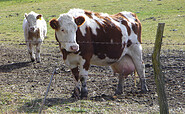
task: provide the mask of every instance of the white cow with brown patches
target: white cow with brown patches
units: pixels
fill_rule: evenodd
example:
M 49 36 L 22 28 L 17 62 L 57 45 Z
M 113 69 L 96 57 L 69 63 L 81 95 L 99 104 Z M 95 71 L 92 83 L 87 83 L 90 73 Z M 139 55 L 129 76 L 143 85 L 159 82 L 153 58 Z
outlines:
M 64 62 L 68 65 L 72 72 L 76 80 L 76 85 L 74 89 L 74 96 L 79 98 L 81 94 L 81 98 L 86 97 L 88 93 L 86 83 L 87 78 L 88 74 L 88 70 L 91 64 L 99 65 L 104 66 L 110 66 L 115 73 L 119 73 L 119 81 L 117 89 L 115 94 L 122 94 L 122 82 L 123 78 L 128 76 L 130 74 L 136 69 L 137 72 L 140 78 L 141 84 L 141 92 L 145 92 L 148 90 L 146 85 L 145 74 L 145 66 L 143 62 L 142 56 L 141 37 L 141 25 L 139 20 L 135 14 L 130 12 L 121 12 L 117 14 L 113 15 L 109 15 L 105 13 L 97 13 L 89 11 L 78 9 L 72 9 L 67 13 L 61 14 L 58 19 L 53 19 L 50 21 L 50 25 L 55 31 L 55 35 L 56 39 L 59 43 L 59 47 L 63 55 Z M 81 81 L 81 90 L 80 85 L 79 81 Z
M 36 55 L 36 60 L 39 63 L 41 61 L 40 58 L 40 48 L 43 41 L 46 36 L 47 32 L 47 27 L 46 22 L 41 14 L 38 14 L 32 11 L 29 14 L 25 13 L 25 18 L 23 22 L 23 26 L 24 34 L 25 39 L 29 54 L 32 62 L 34 62 L 35 60 L 35 55 Z M 33 46 L 36 46 L 36 54 L 34 55 L 34 50 Z

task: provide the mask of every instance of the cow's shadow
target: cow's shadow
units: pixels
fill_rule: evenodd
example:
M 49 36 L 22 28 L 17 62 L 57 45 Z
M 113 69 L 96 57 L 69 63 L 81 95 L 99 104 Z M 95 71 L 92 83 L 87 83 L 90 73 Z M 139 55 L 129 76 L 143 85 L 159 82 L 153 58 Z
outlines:
M 23 113 L 37 113 L 39 112 L 42 105 L 43 99 L 37 99 L 33 100 L 29 102 L 27 102 L 20 107 L 18 108 L 18 112 Z M 46 98 L 44 106 L 43 105 L 43 110 L 45 110 L 50 107 L 58 105 L 59 106 L 63 105 L 64 104 L 73 103 L 79 101 L 73 97 L 69 97 L 71 98 Z M 101 101 L 101 98 L 104 98 L 106 100 L 115 100 L 111 97 L 113 96 L 107 95 L 109 96 L 102 94 L 104 95 L 98 96 L 96 96 L 88 98 L 89 100 L 94 101 Z
M 20 107 L 18 108 L 18 112 L 23 113 L 37 113 L 39 112 L 42 105 L 42 100 L 44 99 L 35 99 L 29 102 L 27 102 Z M 50 107 L 58 105 L 59 106 L 66 104 L 68 104 L 73 103 L 78 101 L 78 100 L 72 97 L 68 98 L 47 98 L 45 101 L 45 103 L 43 107 L 43 110 L 45 110 Z M 86 100 L 94 101 L 92 102 L 96 101 L 100 102 L 103 101 L 104 103 L 105 99 L 107 101 L 115 101 L 115 99 L 113 97 L 115 96 L 109 95 L 101 94 L 103 95 L 90 97 Z
M 32 65 L 30 63 L 32 62 L 19 62 L 17 63 L 12 63 L 4 65 L 0 65 L 0 72 L 11 72 L 13 70 L 18 69 Z
M 39 112 L 42 105 L 43 99 L 37 99 L 33 100 L 29 102 L 27 102 L 22 106 L 18 108 L 18 112 L 23 113 L 37 113 Z M 58 105 L 66 104 L 75 102 L 78 101 L 74 98 L 71 97 L 69 98 L 64 99 L 66 98 L 47 98 L 45 101 L 45 105 L 43 106 L 43 110 L 47 109 L 46 108 Z

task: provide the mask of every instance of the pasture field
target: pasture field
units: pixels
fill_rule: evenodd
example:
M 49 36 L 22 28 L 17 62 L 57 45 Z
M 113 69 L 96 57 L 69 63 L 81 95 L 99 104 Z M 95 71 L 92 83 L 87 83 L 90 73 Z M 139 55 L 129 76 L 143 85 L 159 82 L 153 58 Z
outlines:
M 185 41 L 185 0 L 125 0 L 0 0 L 0 113 L 38 113 L 48 85 L 50 77 L 55 67 L 59 69 L 55 75 L 43 110 L 44 113 L 159 113 L 159 108 L 157 100 L 157 96 L 153 73 L 151 56 L 158 23 L 165 23 L 165 27 L 161 55 L 162 69 L 165 76 L 167 98 L 168 100 L 170 113 L 185 113 Z M 74 86 L 74 80 L 69 70 L 62 61 L 60 52 L 54 38 L 54 32 L 49 25 L 49 20 L 53 18 L 58 18 L 61 13 L 65 13 L 72 8 L 79 8 L 89 10 L 96 12 L 103 12 L 113 14 L 123 11 L 130 11 L 136 13 L 142 24 L 142 29 L 143 55 L 146 66 L 146 72 L 147 84 L 150 91 L 145 94 L 138 93 L 139 89 L 139 86 L 135 87 L 134 85 L 133 76 L 129 76 L 124 83 L 124 94 L 116 97 L 118 98 L 113 97 L 117 82 L 117 77 L 113 77 L 111 70 L 107 67 L 91 66 L 87 85 L 89 90 L 89 97 L 85 100 L 76 100 L 70 97 Z M 41 58 L 42 62 L 40 64 L 34 63 L 30 63 L 23 35 L 22 24 L 24 17 L 24 13 L 29 13 L 30 11 L 34 11 L 43 15 L 48 25 L 48 34 L 42 46 Z M 138 78 L 137 80 L 137 85 L 139 85 Z

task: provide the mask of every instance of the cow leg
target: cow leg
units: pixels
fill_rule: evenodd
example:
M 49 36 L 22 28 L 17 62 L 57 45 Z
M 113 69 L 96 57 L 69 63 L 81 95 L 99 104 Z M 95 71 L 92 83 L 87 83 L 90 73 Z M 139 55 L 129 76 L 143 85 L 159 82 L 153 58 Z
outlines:
M 129 55 L 131 55 L 129 56 L 133 58 L 132 59 L 136 68 L 137 73 L 139 76 L 141 84 L 141 93 L 145 93 L 149 90 L 148 89 L 146 85 L 145 72 L 145 65 L 142 58 L 142 52 L 141 48 L 139 44 L 135 44 L 137 45 L 134 45 L 133 49 Z
M 75 85 L 74 90 L 72 96 L 73 97 L 77 98 L 75 99 L 80 99 L 80 91 L 79 78 L 79 74 L 78 67 L 77 67 L 75 68 L 74 68 L 71 70 L 73 75 L 74 75 L 75 81 Z
M 88 76 L 88 71 L 84 70 L 86 69 L 81 68 L 80 73 L 80 80 L 82 85 L 81 86 L 81 99 L 86 98 L 88 94 L 87 85 L 86 87 L 87 83 L 86 85 Z
M 115 91 L 115 95 L 121 95 L 123 92 L 123 85 L 122 87 L 123 79 L 123 74 L 119 74 L 119 81 L 117 86 L 117 90 Z
M 40 43 L 36 45 L 36 59 L 37 63 L 40 63 L 40 49 L 41 43 Z
M 34 62 L 35 60 L 34 54 L 33 45 L 32 46 L 31 42 L 27 42 L 28 52 L 30 56 L 31 62 Z

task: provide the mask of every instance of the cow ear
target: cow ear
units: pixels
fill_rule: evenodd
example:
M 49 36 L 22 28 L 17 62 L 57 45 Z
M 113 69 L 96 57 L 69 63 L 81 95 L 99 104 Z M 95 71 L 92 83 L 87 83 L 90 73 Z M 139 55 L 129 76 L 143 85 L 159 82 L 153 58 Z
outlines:
M 41 20 L 42 15 L 40 14 L 35 18 Z
M 50 25 L 53 29 L 58 30 L 59 26 L 59 23 L 57 19 L 51 19 L 49 23 L 50 23 Z
M 24 16 L 26 19 L 28 15 L 26 12 Z
M 84 24 L 85 20 L 86 19 L 82 16 L 78 16 L 80 17 L 75 18 L 75 22 L 77 25 L 79 27 Z

